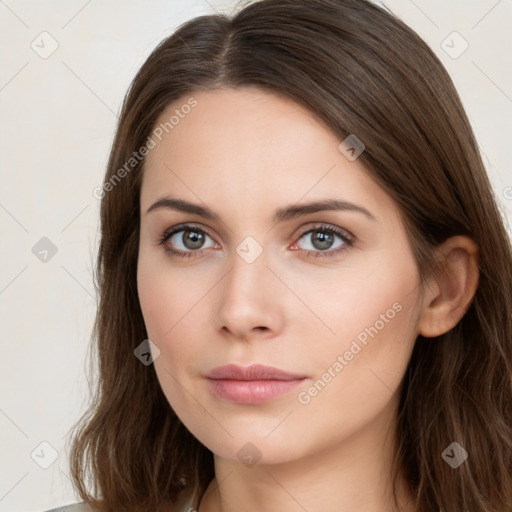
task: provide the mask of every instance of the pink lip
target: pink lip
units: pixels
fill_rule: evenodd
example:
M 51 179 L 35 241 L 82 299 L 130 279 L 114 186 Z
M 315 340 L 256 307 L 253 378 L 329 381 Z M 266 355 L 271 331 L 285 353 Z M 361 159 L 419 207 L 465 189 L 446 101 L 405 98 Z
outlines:
M 206 377 L 212 389 L 220 397 L 236 403 L 245 404 L 258 404 L 267 402 L 278 396 L 290 391 L 302 383 L 306 376 L 286 372 L 277 368 L 257 364 L 246 367 L 230 364 L 213 369 Z

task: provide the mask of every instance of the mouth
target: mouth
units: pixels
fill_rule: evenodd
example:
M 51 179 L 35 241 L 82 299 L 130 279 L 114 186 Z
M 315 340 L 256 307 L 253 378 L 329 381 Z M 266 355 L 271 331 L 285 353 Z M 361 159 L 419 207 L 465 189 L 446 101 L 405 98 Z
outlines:
M 253 365 L 245 367 L 230 364 L 213 369 L 206 377 L 212 391 L 221 398 L 239 404 L 261 404 L 272 400 L 295 389 L 305 380 L 308 376 L 286 372 L 277 368 L 261 365 Z

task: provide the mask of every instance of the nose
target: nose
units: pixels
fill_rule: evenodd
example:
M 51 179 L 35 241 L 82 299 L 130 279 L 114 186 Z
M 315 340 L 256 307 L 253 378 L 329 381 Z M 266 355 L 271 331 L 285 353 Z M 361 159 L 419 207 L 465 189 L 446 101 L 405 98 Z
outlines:
M 215 327 L 227 333 L 234 339 L 246 341 L 255 337 L 270 338 L 281 329 L 283 321 L 283 305 L 279 297 L 283 294 L 282 285 L 268 266 L 267 258 L 264 251 L 256 260 L 249 263 L 241 257 L 238 253 L 234 252 L 230 262 L 231 266 L 216 288 L 214 315 Z

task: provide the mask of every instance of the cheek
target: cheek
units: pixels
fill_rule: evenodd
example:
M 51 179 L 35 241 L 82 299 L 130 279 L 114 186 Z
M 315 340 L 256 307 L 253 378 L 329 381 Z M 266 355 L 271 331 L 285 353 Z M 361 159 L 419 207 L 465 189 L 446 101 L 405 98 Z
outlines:
M 179 398 L 179 388 L 171 375 L 181 382 L 197 372 L 197 362 L 199 354 L 204 354 L 205 327 L 208 323 L 209 314 L 207 293 L 215 284 L 214 276 L 210 279 L 207 272 L 199 272 L 172 265 L 166 257 L 152 252 L 141 250 L 139 257 L 137 280 L 139 300 L 148 337 L 160 348 L 160 356 L 154 362 L 155 369 L 164 390 L 172 403 Z
M 339 315 L 337 323 L 333 323 L 337 336 L 325 344 L 318 344 L 316 349 L 309 352 L 308 359 L 314 376 L 308 386 L 300 389 L 295 398 L 297 406 L 295 418 L 299 426 L 286 432 L 287 436 L 301 438 L 308 436 L 319 439 L 317 432 L 321 432 L 321 445 L 327 447 L 351 436 L 381 418 L 390 418 L 399 398 L 399 388 L 406 370 L 415 339 L 413 326 L 416 313 L 413 301 L 405 294 L 375 293 L 371 300 L 361 304 L 361 310 L 355 315 Z M 285 437 L 273 441 L 287 442 Z M 381 313 L 388 322 L 380 318 Z
M 415 314 L 418 291 L 419 276 L 414 261 L 403 259 L 399 265 L 390 258 L 389 261 L 382 259 L 351 269 L 343 269 L 338 279 L 317 280 L 314 287 L 310 286 L 308 294 L 306 286 L 302 291 L 311 309 L 316 312 L 327 329 L 322 329 L 325 333 L 325 347 L 337 350 L 347 348 L 351 340 L 358 338 L 362 343 L 373 334 L 380 339 L 390 337 L 393 343 L 391 333 L 401 331 L 404 324 L 410 329 L 408 318 Z
M 173 267 L 163 254 L 151 253 L 142 249 L 139 254 L 137 277 L 138 296 L 148 335 L 162 342 L 171 337 L 178 327 L 187 320 L 186 316 L 198 305 L 208 288 L 203 277 L 202 282 L 197 275 Z
M 186 381 L 188 374 L 193 366 L 199 352 L 197 343 L 201 338 L 193 330 L 195 323 L 190 321 L 195 314 L 200 314 L 200 300 L 206 291 L 201 287 L 190 283 L 182 272 L 171 269 L 170 265 L 154 254 L 149 254 L 141 250 L 138 263 L 137 278 L 138 296 L 148 337 L 159 347 L 160 355 L 154 361 L 153 366 L 162 389 L 170 405 L 183 421 L 203 414 L 202 408 L 197 408 L 193 400 L 188 400 L 182 386 Z
M 311 418 L 319 422 L 327 417 L 332 424 L 345 424 L 348 410 L 354 428 L 368 420 L 382 409 L 396 393 L 405 372 L 417 335 L 416 327 L 419 315 L 419 276 L 412 256 L 398 260 L 393 257 L 380 259 L 381 265 L 368 266 L 363 279 L 359 269 L 352 274 L 348 271 L 344 273 L 343 282 L 329 284 L 328 290 L 329 300 L 323 302 L 321 309 L 324 321 L 335 332 L 324 336 L 324 343 L 318 344 L 310 355 L 316 379 L 312 386 L 304 391 L 301 403 L 306 405 Z
M 366 378 L 372 373 L 367 370 L 370 365 L 381 366 L 391 366 L 395 363 L 402 369 L 416 338 L 415 325 L 419 313 L 418 304 L 420 280 L 416 263 L 405 240 L 395 236 L 395 246 L 376 251 L 368 251 L 357 256 L 357 263 L 340 269 L 339 277 L 333 276 L 329 279 L 321 279 L 308 295 L 309 303 L 331 332 L 325 331 L 324 342 L 315 348 L 320 348 L 322 368 L 327 366 L 347 351 L 351 351 L 355 354 L 347 354 L 347 358 L 351 358 L 349 366 L 353 368 L 365 367 Z

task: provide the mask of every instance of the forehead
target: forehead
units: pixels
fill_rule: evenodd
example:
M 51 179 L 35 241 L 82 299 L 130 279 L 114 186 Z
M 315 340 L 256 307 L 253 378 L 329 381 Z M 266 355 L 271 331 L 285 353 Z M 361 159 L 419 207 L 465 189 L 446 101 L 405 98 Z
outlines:
M 157 125 L 167 127 L 161 135 L 161 141 L 154 137 L 156 144 L 146 157 L 140 205 L 144 211 L 150 204 L 166 194 L 182 197 L 196 202 L 215 203 L 216 210 L 229 205 L 240 211 L 261 211 L 267 207 L 293 202 L 336 197 L 347 200 L 378 204 L 383 207 L 394 207 L 389 197 L 366 173 L 359 160 L 349 161 L 339 150 L 340 139 L 314 114 L 290 99 L 265 92 L 255 88 L 243 88 L 194 92 L 169 105 L 159 118 Z M 192 109 L 182 106 L 196 103 Z
M 170 159 L 177 163 L 186 162 L 189 167 L 204 167 L 208 160 L 208 168 L 225 168 L 230 170 L 236 166 L 240 168 L 268 168 L 268 159 L 280 158 L 270 168 L 276 170 L 290 162 L 294 163 L 306 156 L 309 160 L 318 158 L 328 146 L 336 145 L 337 139 L 318 120 L 312 113 L 288 98 L 267 93 L 255 88 L 223 89 L 206 92 L 197 92 L 182 98 L 167 107 L 157 121 L 157 125 L 165 130 L 157 144 L 147 157 L 147 167 L 152 167 L 165 160 Z M 197 105 L 189 110 L 184 108 L 192 97 Z M 182 110 L 189 113 L 179 115 Z M 167 123 L 172 118 L 173 123 Z

